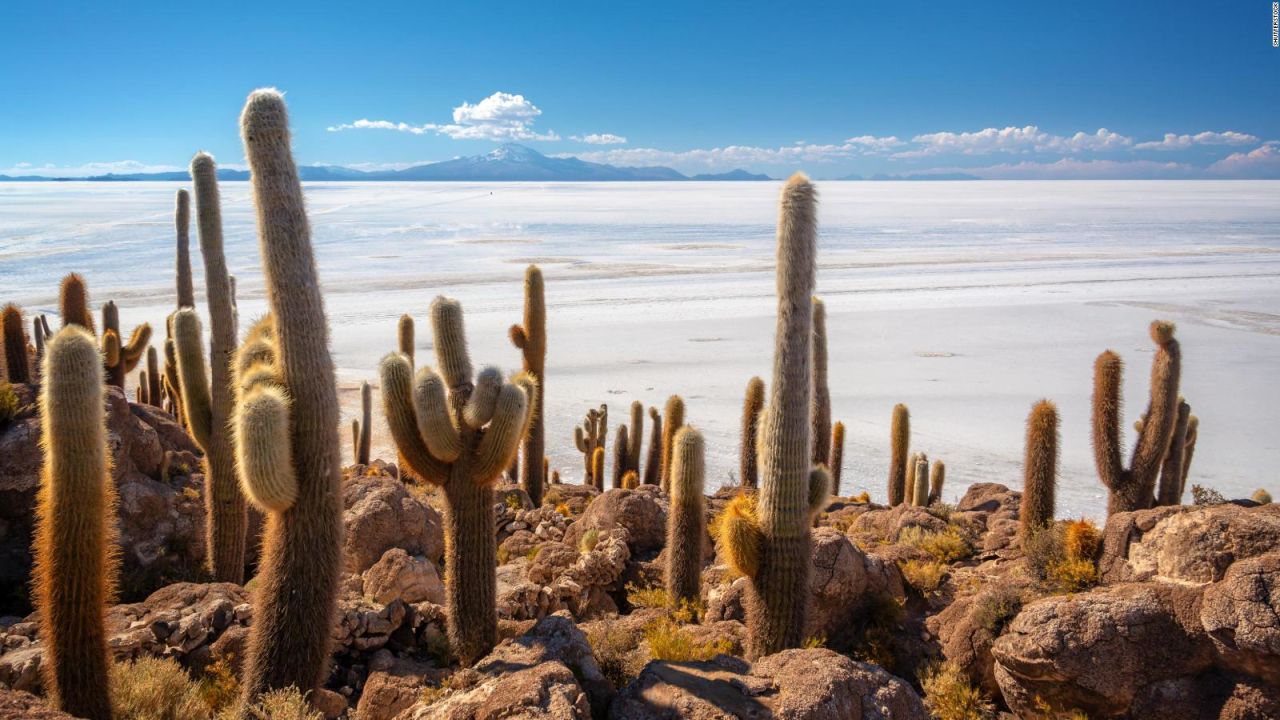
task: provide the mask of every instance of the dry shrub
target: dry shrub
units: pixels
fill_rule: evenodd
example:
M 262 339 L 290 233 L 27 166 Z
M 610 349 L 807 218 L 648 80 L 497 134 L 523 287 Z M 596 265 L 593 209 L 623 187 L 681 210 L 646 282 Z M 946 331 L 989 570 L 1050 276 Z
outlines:
M 324 720 L 323 714 L 317 710 L 307 702 L 304 695 L 294 686 L 264 694 L 255 705 L 247 708 L 247 717 L 251 720 Z M 227 713 L 226 718 L 237 717 L 233 714 Z
M 900 568 L 904 579 L 914 588 L 922 593 L 928 593 L 937 590 L 947 572 L 947 567 L 938 561 L 926 561 L 911 559 L 901 564 Z
M 731 653 L 733 648 L 732 640 L 726 639 L 700 642 L 693 639 L 673 617 L 662 617 L 654 620 L 645 627 L 644 634 L 649 650 L 650 659 L 678 662 L 707 661 L 718 655 Z
M 202 698 L 200 688 L 177 663 L 171 660 L 152 657 L 143 657 L 136 660 L 112 664 L 109 678 L 114 717 L 118 720 L 191 720 L 197 718 L 208 718 L 213 714 Z
M 933 531 L 917 526 L 911 526 L 900 530 L 897 543 L 918 549 L 932 556 L 940 563 L 949 563 L 969 557 L 973 551 L 972 546 L 957 527 L 951 526 L 941 531 Z
M 664 609 L 669 607 L 670 599 L 666 590 L 659 586 L 641 587 L 633 583 L 628 583 L 625 588 L 627 600 L 633 609 L 638 608 L 649 608 Z
M 204 703 L 215 712 L 222 710 L 233 705 L 239 696 L 240 690 L 238 679 L 229 657 L 221 657 L 206 668 L 204 677 L 199 682 L 200 695 Z
M 861 504 L 869 504 L 871 500 L 868 492 L 865 491 L 850 499 L 854 502 Z
M 988 632 L 993 637 L 998 637 L 1006 624 L 1020 613 L 1024 600 L 1020 591 L 1006 585 L 997 585 L 976 597 L 971 612 L 974 623 Z
M 0 381 L 0 428 L 7 427 L 17 415 L 20 409 L 18 396 L 8 381 Z
M 615 688 L 623 688 L 635 679 L 643 668 L 646 660 L 637 650 L 634 637 L 623 629 L 609 622 L 594 623 L 586 635 L 594 657 L 602 672 L 613 684 Z
M 1028 531 L 1021 538 L 1028 569 L 1034 578 L 1050 592 L 1065 593 L 1079 592 L 1095 585 L 1098 581 L 1096 559 L 1101 544 L 1100 533 L 1092 521 L 1083 520 L 1058 522 L 1047 527 Z
M 970 683 L 968 678 L 954 662 L 928 667 L 921 677 L 921 685 L 924 691 L 924 700 L 932 716 L 938 720 L 990 720 L 996 717 L 995 707 L 988 696 Z
M 1227 499 L 1219 492 L 1211 488 L 1204 487 L 1199 485 L 1193 485 L 1191 489 L 1194 504 L 1198 506 L 1217 505 L 1226 503 Z

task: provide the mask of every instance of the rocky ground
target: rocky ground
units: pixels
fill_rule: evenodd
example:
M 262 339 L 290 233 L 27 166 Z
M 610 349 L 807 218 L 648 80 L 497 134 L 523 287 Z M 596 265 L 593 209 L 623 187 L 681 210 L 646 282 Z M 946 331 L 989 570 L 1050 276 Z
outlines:
M 400 483 L 394 465 L 376 461 L 344 471 L 345 570 L 330 680 L 310 701 L 325 716 L 369 720 L 457 718 L 929 718 L 991 717 L 1280 718 L 1280 507 L 1244 501 L 1144 510 L 1110 517 L 1080 560 L 1072 539 L 1087 531 L 1060 526 L 1065 535 L 1024 543 L 1017 536 L 1020 493 L 994 483 L 973 486 L 955 506 L 889 508 L 835 497 L 813 533 L 808 647 L 743 661 L 745 579 L 735 578 L 706 537 L 702 603 L 696 612 L 668 610 L 661 588 L 667 499 L 655 486 L 599 492 L 581 485 L 552 485 L 540 509 L 515 485 L 499 486 L 493 505 L 499 531 L 498 606 L 503 641 L 471 668 L 452 664 L 444 637 L 441 503 L 433 490 Z M 203 501 L 198 450 L 170 416 L 110 391 L 108 417 L 122 544 L 121 601 L 106 614 L 110 649 L 119 661 L 148 656 L 170 657 L 202 683 L 234 676 L 253 614 L 247 587 L 203 582 Z M 39 479 L 38 421 L 27 408 L 0 430 L 0 574 L 5 590 L 0 638 L 0 718 L 58 718 L 40 699 L 42 645 L 27 603 L 32 506 Z M 711 522 L 737 490 L 723 488 L 707 500 Z M 31 391 L 16 386 L 26 406 Z

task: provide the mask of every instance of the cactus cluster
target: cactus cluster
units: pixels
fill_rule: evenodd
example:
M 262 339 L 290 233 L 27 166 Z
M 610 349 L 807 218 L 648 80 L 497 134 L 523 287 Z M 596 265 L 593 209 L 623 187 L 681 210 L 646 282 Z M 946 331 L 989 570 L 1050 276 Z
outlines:
M 601 404 L 598 409 L 589 410 L 581 426 L 574 428 L 574 441 L 577 448 L 584 456 L 584 485 L 594 485 L 597 489 L 603 490 L 603 472 L 597 474 L 595 456 L 598 449 L 602 458 L 605 450 L 608 421 L 608 408 L 606 404 Z

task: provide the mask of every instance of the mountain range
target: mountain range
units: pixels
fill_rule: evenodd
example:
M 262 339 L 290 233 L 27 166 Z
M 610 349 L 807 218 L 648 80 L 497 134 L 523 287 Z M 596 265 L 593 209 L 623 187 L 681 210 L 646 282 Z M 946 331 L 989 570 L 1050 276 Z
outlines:
M 767 181 L 773 178 L 739 169 L 719 174 L 702 174 L 689 177 L 673 169 L 659 166 L 641 167 L 624 167 L 584 161 L 574 157 L 551 157 L 519 144 L 504 144 L 488 154 L 464 157 L 395 170 L 365 171 L 333 165 L 299 166 L 299 176 L 304 181 L 574 181 Z M 187 181 L 190 177 L 186 171 L 152 173 L 112 174 L 73 178 L 59 178 L 35 175 L 25 176 L 0 175 L 0 181 Z M 223 168 L 218 171 L 219 179 L 229 181 L 249 180 L 248 171 Z

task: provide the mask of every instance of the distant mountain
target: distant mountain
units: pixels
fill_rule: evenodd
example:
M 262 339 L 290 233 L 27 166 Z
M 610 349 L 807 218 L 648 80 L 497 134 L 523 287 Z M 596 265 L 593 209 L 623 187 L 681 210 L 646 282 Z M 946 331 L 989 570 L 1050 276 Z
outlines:
M 696 181 L 769 181 L 774 179 L 764 174 L 754 174 L 742 169 L 736 169 L 728 172 L 715 174 L 700 174 L 692 176 L 690 179 Z
M 488 154 L 464 157 L 397 170 L 364 171 L 338 166 L 300 166 L 299 175 L 303 181 L 663 181 L 679 181 L 691 179 L 675 170 L 665 167 L 623 167 L 584 161 L 574 157 L 550 157 L 519 144 L 504 144 Z M 0 181 L 88 181 L 111 182 L 146 181 L 189 181 L 187 172 L 173 172 L 105 175 L 75 178 L 57 178 L 41 176 L 15 177 L 0 175 Z M 763 180 L 769 178 L 737 170 L 720 175 L 698 176 L 694 179 L 713 180 Z M 220 168 L 218 175 L 220 180 L 239 181 L 250 179 L 247 171 Z
M 857 174 L 848 175 L 836 179 L 843 181 L 953 181 L 980 180 L 981 177 L 958 172 L 956 173 L 928 173 L 901 175 L 877 174 L 867 178 Z

